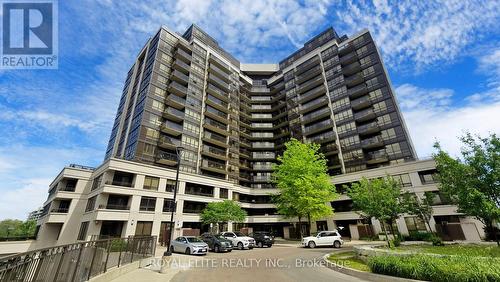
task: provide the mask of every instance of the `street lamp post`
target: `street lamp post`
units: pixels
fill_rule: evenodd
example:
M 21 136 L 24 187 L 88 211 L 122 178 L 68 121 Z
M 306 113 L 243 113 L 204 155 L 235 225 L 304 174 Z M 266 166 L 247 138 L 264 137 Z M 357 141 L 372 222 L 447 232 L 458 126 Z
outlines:
M 173 199 L 173 204 L 174 202 L 173 208 L 171 212 L 171 217 L 170 219 L 168 241 L 167 249 L 164 253 L 164 256 L 170 256 L 172 255 L 171 244 L 173 232 L 173 227 L 174 213 L 177 206 L 176 203 L 176 199 L 178 187 L 178 183 L 179 173 L 180 169 L 181 155 L 183 148 L 184 147 L 176 147 L 177 163 L 176 175 L 174 192 Z

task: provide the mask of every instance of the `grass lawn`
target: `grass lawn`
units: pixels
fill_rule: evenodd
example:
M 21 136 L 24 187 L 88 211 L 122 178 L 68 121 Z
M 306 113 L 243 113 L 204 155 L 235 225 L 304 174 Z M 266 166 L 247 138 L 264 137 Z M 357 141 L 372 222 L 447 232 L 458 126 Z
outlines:
M 464 245 L 455 244 L 451 245 L 442 246 L 422 245 L 418 245 L 402 246 L 395 248 L 395 251 L 406 252 L 423 253 L 427 253 L 447 255 L 458 255 L 476 257 L 493 257 L 500 258 L 500 248 L 495 245 L 478 245 L 472 244 Z
M 330 262 L 340 265 L 338 266 L 343 266 L 351 268 L 362 271 L 370 271 L 369 267 L 361 260 L 356 258 L 354 252 L 343 252 L 341 253 L 336 253 L 329 256 L 328 259 Z

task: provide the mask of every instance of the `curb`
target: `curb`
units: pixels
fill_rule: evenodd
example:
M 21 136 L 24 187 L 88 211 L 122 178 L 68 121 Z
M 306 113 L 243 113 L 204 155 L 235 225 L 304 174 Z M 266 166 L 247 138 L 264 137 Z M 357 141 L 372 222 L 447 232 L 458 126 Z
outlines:
M 328 258 L 331 254 L 327 254 L 322 257 L 322 259 L 325 263 L 325 266 L 330 269 L 341 273 L 361 279 L 370 281 L 381 282 L 389 281 L 390 282 L 417 282 L 422 280 L 415 280 L 397 277 L 379 274 L 368 272 L 361 271 L 343 266 L 344 267 L 339 267 L 335 264 L 329 261 Z

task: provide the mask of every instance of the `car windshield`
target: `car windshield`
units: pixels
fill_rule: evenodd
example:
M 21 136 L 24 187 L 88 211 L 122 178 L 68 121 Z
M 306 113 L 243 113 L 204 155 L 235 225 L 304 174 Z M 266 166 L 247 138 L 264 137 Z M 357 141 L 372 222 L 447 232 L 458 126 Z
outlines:
M 186 240 L 187 238 L 188 242 L 192 243 L 199 242 L 203 242 L 199 239 L 194 237 L 187 237 Z
M 237 235 L 235 236 L 241 237 L 242 236 L 246 236 L 242 233 L 240 232 L 233 232 Z
M 220 239 L 226 239 L 221 235 L 214 235 L 215 238 Z

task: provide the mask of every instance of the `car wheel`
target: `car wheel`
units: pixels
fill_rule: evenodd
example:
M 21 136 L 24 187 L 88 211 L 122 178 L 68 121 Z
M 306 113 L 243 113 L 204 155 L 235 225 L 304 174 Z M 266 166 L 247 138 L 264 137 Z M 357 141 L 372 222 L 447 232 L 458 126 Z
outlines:
M 186 248 L 185 253 L 186 255 L 190 255 L 191 254 L 191 250 L 188 246 L 188 248 Z
M 308 243 L 309 248 L 311 248 L 311 249 L 316 247 L 316 246 L 315 242 L 311 241 Z
M 220 247 L 217 245 L 214 246 L 214 251 L 217 253 L 221 252 L 220 251 Z
M 334 244 L 334 248 L 340 248 L 341 246 L 341 245 L 339 241 L 335 241 Z
M 262 248 L 263 246 L 262 242 L 258 242 L 257 245 L 257 247 Z
M 244 248 L 243 243 L 242 242 L 238 242 L 237 246 L 239 250 L 243 250 Z
M 173 244 L 172 246 L 171 244 L 170 249 L 171 253 L 174 253 L 175 252 Z
M 272 246 L 272 244 L 269 244 L 268 247 L 271 248 Z
M 232 249 L 230 249 L 226 252 L 232 252 Z

